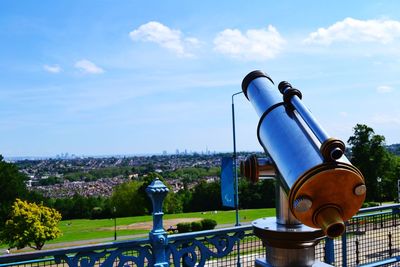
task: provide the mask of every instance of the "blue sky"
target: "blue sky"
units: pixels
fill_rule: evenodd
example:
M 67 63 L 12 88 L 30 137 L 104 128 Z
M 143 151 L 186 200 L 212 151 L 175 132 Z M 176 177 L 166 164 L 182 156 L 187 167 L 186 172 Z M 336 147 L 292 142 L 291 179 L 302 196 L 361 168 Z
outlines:
M 0 1 L 0 153 L 6 156 L 52 156 L 66 152 L 83 155 L 160 153 L 164 150 L 173 154 L 176 149 L 192 151 L 230 151 L 232 147 L 230 95 L 241 90 L 241 81 L 248 72 L 257 69 L 265 71 L 277 82 L 287 80 L 303 92 L 303 99 L 329 134 L 347 141 L 356 123 L 368 124 L 378 134 L 384 135 L 388 144 L 400 143 L 400 3 L 396 1 L 309 1 L 49 1 L 6 1 Z M 237 128 L 237 146 L 239 150 L 260 150 L 256 135 L 258 118 L 250 103 L 241 95 L 236 98 Z

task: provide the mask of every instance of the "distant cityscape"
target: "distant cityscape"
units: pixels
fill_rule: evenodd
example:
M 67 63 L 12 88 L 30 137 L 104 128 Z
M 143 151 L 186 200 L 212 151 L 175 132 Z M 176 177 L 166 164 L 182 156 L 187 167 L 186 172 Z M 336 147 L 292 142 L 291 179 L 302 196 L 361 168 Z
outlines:
M 129 156 L 123 155 L 88 157 L 67 153 L 62 153 L 53 158 L 8 158 L 8 161 L 13 161 L 18 167 L 20 171 L 28 176 L 27 186 L 32 190 L 38 191 L 47 197 L 54 198 L 66 198 L 74 196 L 76 194 L 86 197 L 94 196 L 105 197 L 109 197 L 112 193 L 114 187 L 127 181 L 137 179 L 144 176 L 151 171 L 160 174 L 171 185 L 174 192 L 183 189 L 183 180 L 186 179 L 185 183 L 188 188 L 193 188 L 199 181 L 213 182 L 219 179 L 219 174 L 207 175 L 199 175 L 195 177 L 190 177 L 177 171 L 191 168 L 195 170 L 200 169 L 208 170 L 214 168 L 219 171 L 222 157 L 231 157 L 232 153 L 218 153 L 209 151 L 207 148 L 205 152 L 198 153 L 185 150 L 181 151 L 177 149 L 174 154 L 169 154 L 165 151 L 158 155 L 144 156 Z M 400 144 L 387 145 L 387 149 L 393 154 L 400 155 Z M 239 158 L 243 158 L 251 152 L 242 152 L 238 154 Z M 352 153 L 348 149 L 345 154 Z M 260 154 L 262 152 L 253 152 Z
M 218 152 L 209 150 L 206 146 L 205 151 L 194 151 L 186 149 L 181 150 L 177 149 L 172 153 L 165 150 L 159 153 L 146 153 L 124 154 L 115 154 L 93 155 L 86 155 L 82 154 L 80 155 L 73 153 L 65 152 L 52 156 L 4 156 L 5 160 L 9 162 L 16 162 L 26 160 L 36 160 L 59 159 L 73 159 L 96 158 L 114 158 L 137 157 L 145 157 L 156 156 L 160 155 L 165 156 L 172 155 L 170 156 L 179 155 L 206 155 L 226 153 L 228 152 Z
M 107 197 L 111 195 L 114 187 L 127 181 L 137 179 L 149 172 L 154 172 L 160 174 L 172 186 L 174 191 L 176 192 L 183 188 L 182 177 L 177 176 L 173 172 L 181 169 L 190 168 L 202 169 L 219 168 L 222 157 L 231 156 L 229 153 L 217 153 L 213 152 L 201 153 L 189 153 L 185 151 L 178 154 L 170 155 L 163 153 L 163 155 L 143 156 L 132 156 L 92 157 L 82 158 L 67 153 L 58 155 L 56 158 L 38 159 L 33 160 L 29 159 L 19 160 L 15 162 L 21 172 L 25 174 L 29 179 L 27 182 L 29 189 L 41 192 L 44 196 L 54 198 L 66 198 L 78 194 L 86 197 L 91 196 L 100 196 Z M 218 175 L 198 177 L 196 179 L 188 179 L 191 181 L 186 185 L 190 188 L 196 185 L 199 181 L 204 180 L 208 182 L 212 182 L 220 178 Z

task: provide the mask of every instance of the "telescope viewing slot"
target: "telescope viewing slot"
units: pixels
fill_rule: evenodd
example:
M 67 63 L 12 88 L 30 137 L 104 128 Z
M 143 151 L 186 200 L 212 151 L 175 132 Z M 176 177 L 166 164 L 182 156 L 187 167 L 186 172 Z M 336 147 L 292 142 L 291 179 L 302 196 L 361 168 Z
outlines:
M 345 230 L 345 225 L 343 221 L 339 211 L 337 207 L 331 206 L 327 206 L 329 207 L 324 207 L 319 211 L 316 212 L 315 221 L 316 219 L 316 225 L 319 225 L 324 232 L 328 237 L 333 238 L 337 237 L 343 234 Z

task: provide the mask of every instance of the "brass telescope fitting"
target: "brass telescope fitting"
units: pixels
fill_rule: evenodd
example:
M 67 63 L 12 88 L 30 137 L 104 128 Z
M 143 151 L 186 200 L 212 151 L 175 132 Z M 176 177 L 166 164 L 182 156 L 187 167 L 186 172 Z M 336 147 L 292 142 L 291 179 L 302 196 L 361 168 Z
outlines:
M 345 225 L 343 221 L 342 217 L 340 213 L 340 208 L 333 206 L 328 206 L 321 208 L 319 211 L 314 214 L 315 218 L 314 217 L 315 223 L 319 226 L 320 226 L 323 231 L 328 237 L 333 238 L 337 237 L 343 234 L 345 230 Z
M 321 228 L 327 236 L 333 238 L 339 236 L 344 232 L 345 228 L 344 222 L 350 219 L 360 208 L 365 198 L 366 193 L 364 179 L 359 170 L 350 164 L 338 162 L 329 162 L 317 166 L 311 169 L 299 178 L 289 192 L 289 205 L 291 210 L 295 217 L 301 221 L 305 225 L 316 228 Z M 297 206 L 300 200 L 305 198 L 309 199 L 312 204 L 306 209 L 298 209 Z

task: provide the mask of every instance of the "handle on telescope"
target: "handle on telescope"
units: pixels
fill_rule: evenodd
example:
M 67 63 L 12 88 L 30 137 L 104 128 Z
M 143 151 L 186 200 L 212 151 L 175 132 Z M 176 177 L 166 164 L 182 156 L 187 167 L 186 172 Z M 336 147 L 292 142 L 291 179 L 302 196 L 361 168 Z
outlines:
M 282 81 L 278 86 L 279 91 L 283 94 L 284 103 L 288 104 L 294 108 L 321 144 L 320 151 L 325 161 L 333 161 L 337 160 L 341 158 L 345 151 L 345 144 L 340 140 L 335 138 L 329 137 L 323 128 L 322 128 L 313 115 L 305 106 L 301 100 L 302 96 L 301 92 L 297 89 L 293 88 L 291 84 L 286 81 Z
M 255 154 L 248 156 L 245 160 L 240 162 L 240 172 L 242 176 L 253 183 L 257 182 L 261 179 L 274 179 L 276 175 L 276 170 L 271 159 L 269 158 L 257 158 Z

